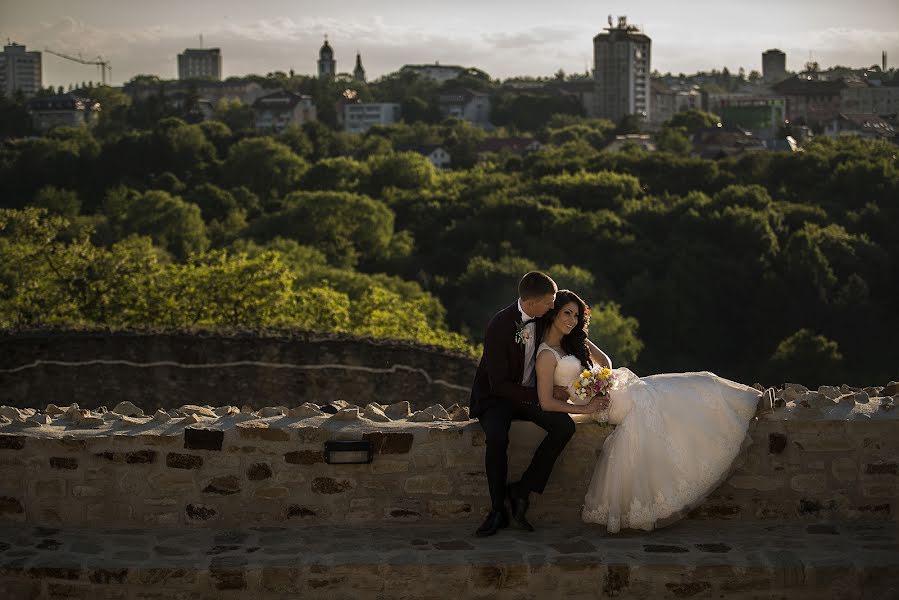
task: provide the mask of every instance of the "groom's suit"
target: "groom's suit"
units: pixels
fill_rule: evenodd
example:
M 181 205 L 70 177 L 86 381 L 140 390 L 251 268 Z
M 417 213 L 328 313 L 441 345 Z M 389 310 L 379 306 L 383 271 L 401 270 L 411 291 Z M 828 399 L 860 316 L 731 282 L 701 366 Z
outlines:
M 485 467 L 494 510 L 503 510 L 506 484 L 508 435 L 512 420 L 530 420 L 547 431 L 547 435 L 536 451 L 515 492 L 523 497 L 530 491 L 542 493 L 557 458 L 575 431 L 574 423 L 568 414 L 559 412 L 546 412 L 540 409 L 535 385 L 524 385 L 522 381 L 526 367 L 534 368 L 525 364 L 525 345 L 516 341 L 516 334 L 523 319 L 517 302 L 510 305 L 493 316 L 487 326 L 483 354 L 475 375 L 470 400 L 470 415 L 479 419 L 486 434 Z M 536 348 L 543 336 L 543 323 L 537 319 L 534 329 L 534 355 L 529 359 L 532 364 L 536 362 Z

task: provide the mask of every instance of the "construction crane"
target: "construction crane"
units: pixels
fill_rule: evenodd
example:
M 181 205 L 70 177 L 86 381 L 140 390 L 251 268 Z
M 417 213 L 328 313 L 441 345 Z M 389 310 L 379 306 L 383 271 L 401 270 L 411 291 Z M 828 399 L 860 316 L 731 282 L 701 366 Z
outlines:
M 99 67 L 101 74 L 101 80 L 103 85 L 106 85 L 107 81 L 107 69 L 109 72 L 111 81 L 111 67 L 108 61 L 99 56 L 92 60 L 84 60 L 80 55 L 76 57 L 52 50 L 46 47 L 43 51 L 65 59 L 87 65 L 95 65 Z

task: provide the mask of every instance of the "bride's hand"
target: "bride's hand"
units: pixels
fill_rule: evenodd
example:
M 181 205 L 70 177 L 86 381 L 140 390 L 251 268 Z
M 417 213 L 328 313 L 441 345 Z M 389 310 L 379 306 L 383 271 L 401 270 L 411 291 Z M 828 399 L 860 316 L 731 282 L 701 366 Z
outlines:
M 553 386 L 553 396 L 556 400 L 565 401 L 569 400 L 569 394 L 568 389 L 564 386 Z
M 585 414 L 591 414 L 598 411 L 607 409 L 610 401 L 608 396 L 594 396 L 590 401 L 585 407 Z

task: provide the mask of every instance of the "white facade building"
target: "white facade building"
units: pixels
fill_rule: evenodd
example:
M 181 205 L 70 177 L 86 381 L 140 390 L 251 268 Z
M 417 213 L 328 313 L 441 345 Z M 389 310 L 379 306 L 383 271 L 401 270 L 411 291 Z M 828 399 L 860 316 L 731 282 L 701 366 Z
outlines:
M 436 63 L 432 65 L 404 65 L 400 70 L 401 73 L 406 72 L 411 72 L 416 74 L 436 81 L 441 83 L 447 81 L 458 78 L 466 70 L 464 67 L 453 65 L 442 65 Z
M 363 133 L 373 126 L 378 125 L 387 125 L 397 122 L 401 117 L 400 103 L 357 103 L 344 105 L 344 126 L 346 131 L 350 133 Z
M 652 121 L 650 105 L 651 39 L 643 33 L 636 26 L 628 25 L 626 17 L 619 17 L 617 27 L 612 27 L 612 19 L 610 15 L 609 27 L 605 29 L 606 33 L 601 33 L 594 37 L 594 75 L 597 85 L 596 106 L 595 116 L 617 122 L 627 115 L 637 115 L 646 121 Z
M 280 91 L 261 97 L 255 101 L 252 107 L 255 115 L 255 126 L 257 130 L 269 132 L 280 132 L 292 125 L 299 126 L 306 122 L 316 120 L 316 109 L 313 100 L 310 96 L 301 95 L 286 91 Z
M 183 53 L 179 54 L 177 58 L 178 66 L 178 78 L 181 80 L 192 79 L 211 79 L 217 81 L 222 80 L 222 56 L 219 48 L 212 48 L 208 49 L 185 49 Z
M 95 123 L 101 107 L 98 102 L 70 94 L 34 98 L 28 101 L 28 111 L 32 118 L 35 129 L 43 133 L 57 127 L 78 127 L 84 125 L 91 125 Z
M 40 52 L 34 51 L 27 51 L 24 45 L 12 43 L 5 46 L 3 52 L 0 56 L 0 92 L 10 98 L 17 90 L 21 90 L 26 97 L 35 95 L 42 87 L 42 57 Z
M 459 89 L 446 91 L 438 95 L 438 104 L 441 115 L 445 118 L 456 118 L 464 120 L 484 129 L 491 130 L 495 127 L 489 121 L 491 106 L 489 94 L 467 89 L 461 88 Z

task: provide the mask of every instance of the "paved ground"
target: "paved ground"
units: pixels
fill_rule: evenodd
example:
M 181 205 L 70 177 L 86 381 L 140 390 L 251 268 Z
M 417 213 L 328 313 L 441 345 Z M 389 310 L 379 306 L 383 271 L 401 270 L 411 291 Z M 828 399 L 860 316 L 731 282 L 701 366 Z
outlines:
M 899 598 L 899 534 L 896 523 L 883 521 L 842 524 L 703 521 L 686 520 L 664 530 L 607 535 L 601 528 L 544 528 L 532 534 L 510 529 L 487 539 L 473 537 L 470 525 L 456 527 L 338 528 L 333 527 L 224 529 L 54 529 L 7 525 L 0 528 L 0 598 L 276 598 L 436 598 L 440 597 L 541 598 L 558 591 L 568 598 L 611 597 L 659 598 Z

